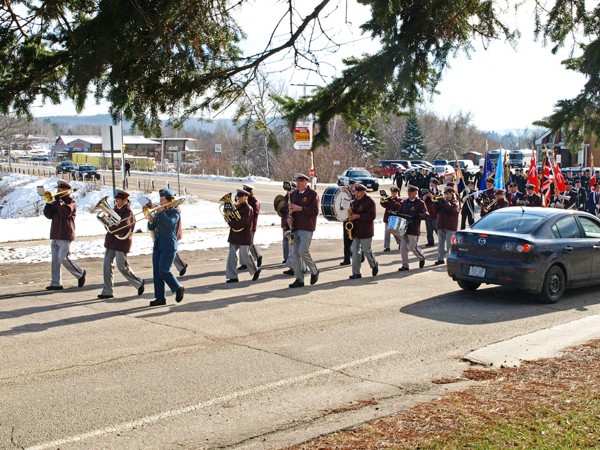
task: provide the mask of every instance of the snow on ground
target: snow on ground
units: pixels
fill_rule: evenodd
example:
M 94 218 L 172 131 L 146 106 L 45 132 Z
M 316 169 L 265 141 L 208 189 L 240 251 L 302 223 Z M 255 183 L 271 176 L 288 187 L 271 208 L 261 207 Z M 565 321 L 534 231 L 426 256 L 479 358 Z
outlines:
M 0 262 L 7 263 L 50 262 L 50 243 L 49 239 L 50 221 L 42 215 L 26 217 L 17 213 L 17 209 L 41 199 L 37 194 L 37 186 L 42 186 L 45 191 L 56 192 L 56 185 L 60 178 L 46 178 L 17 174 L 0 174 L 0 195 L 3 199 L 0 203 Z M 220 212 L 218 203 L 202 200 L 195 196 L 185 196 L 185 200 L 181 207 L 184 232 L 179 248 L 184 251 L 202 250 L 227 247 L 228 228 Z M 77 200 L 76 237 L 95 237 L 97 238 L 76 239 L 71 246 L 71 253 L 74 258 L 103 257 L 104 251 L 104 236 L 106 232 L 103 225 L 91 211 L 104 196 L 109 196 L 108 204 L 113 205 L 112 188 L 107 186 L 95 187 L 82 182 L 70 182 L 72 188 L 79 188 L 73 195 Z M 281 244 L 282 236 L 279 217 L 275 213 L 259 215 L 258 227 L 254 242 L 263 248 Z M 147 232 L 147 221 L 142 219 L 140 213 L 136 229 L 145 233 L 134 233 L 131 255 L 151 254 L 153 242 Z M 331 222 L 319 215 L 313 240 L 342 239 L 342 225 L 338 222 Z M 158 192 L 148 193 L 137 191 L 130 191 L 132 208 L 135 213 L 141 212 L 141 205 L 138 199 L 142 196 L 150 198 L 154 204 L 158 204 Z M 244 183 L 251 182 L 257 184 L 282 184 L 263 178 L 231 178 L 207 176 L 206 179 L 225 179 Z M 39 240 L 48 239 L 48 245 L 11 246 L 9 242 Z M 375 224 L 375 239 L 382 239 L 384 232 L 384 225 L 379 219 Z M 40 211 L 44 204 L 43 199 L 40 203 Z

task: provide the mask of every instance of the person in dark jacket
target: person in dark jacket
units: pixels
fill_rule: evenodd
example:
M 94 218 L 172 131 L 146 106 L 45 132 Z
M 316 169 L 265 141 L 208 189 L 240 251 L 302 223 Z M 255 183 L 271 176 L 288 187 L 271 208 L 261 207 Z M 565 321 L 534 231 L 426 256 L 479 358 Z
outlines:
M 467 188 L 462 191 L 461 196 L 461 201 L 462 205 L 461 210 L 461 230 L 465 229 L 468 222 L 469 227 L 473 225 L 475 212 L 474 197 L 477 192 L 473 181 L 469 181 L 467 184 Z
M 254 186 L 246 184 L 241 188 L 249 193 L 248 199 L 248 203 L 254 211 L 254 217 L 252 227 L 252 243 L 249 248 L 250 254 L 255 261 L 257 267 L 261 267 L 263 258 L 254 243 L 254 236 L 256 232 L 257 228 L 258 217 L 260 213 L 260 203 L 258 199 L 254 193 Z M 245 269 L 243 266 L 238 269 Z
M 261 271 L 257 266 L 250 254 L 250 247 L 252 243 L 253 234 L 252 230 L 255 214 L 253 208 L 249 205 L 248 200 L 250 195 L 248 191 L 241 189 L 237 189 L 237 202 L 235 207 L 239 215 L 239 219 L 234 219 L 227 222 L 230 228 L 228 239 L 229 247 L 226 268 L 226 283 L 233 283 L 238 282 L 238 274 L 236 269 L 238 251 L 242 266 L 246 266 L 254 282 L 259 278 Z
M 352 241 L 346 228 L 348 221 L 347 219 L 342 222 L 343 249 L 344 256 L 343 261 L 338 265 L 343 266 L 351 264 L 352 250 Z M 348 183 L 348 188 L 350 192 L 352 200 L 355 199 L 355 187 L 357 183 L 355 180 L 351 179 Z
M 316 191 L 312 189 L 308 186 L 309 177 L 303 174 L 297 174 L 296 178 L 297 190 L 291 193 L 289 207 L 291 215 L 294 243 L 292 247 L 294 262 L 294 271 L 295 281 L 288 286 L 292 288 L 304 287 L 304 272 L 302 269 L 303 262 L 311 272 L 310 283 L 313 286 L 318 280 L 319 272 L 309 252 L 313 233 L 316 228 L 317 216 L 319 212 L 319 197 Z
M 402 170 L 398 169 L 394 175 L 393 180 L 393 182 L 396 186 L 398 188 L 398 192 L 401 192 L 402 187 L 404 180 L 404 174 Z
M 574 190 L 576 194 L 577 198 L 577 205 L 576 209 L 580 211 L 585 211 L 587 206 L 587 198 L 588 194 L 586 190 L 582 186 L 580 178 L 575 178 L 574 182 L 575 184 Z
M 528 183 L 526 187 L 525 206 L 532 207 L 540 207 L 543 205 L 541 196 L 534 192 L 534 188 L 535 190 L 535 185 Z
M 58 193 L 54 197 L 52 202 L 45 205 L 43 212 L 45 217 L 51 220 L 50 236 L 51 242 L 51 284 L 45 290 L 62 290 L 63 286 L 61 282 L 61 263 L 78 281 L 78 287 L 83 287 L 86 280 L 86 271 L 81 268 L 78 264 L 69 257 L 70 253 L 70 244 L 75 238 L 75 220 L 77 208 L 75 199 L 70 195 L 71 187 L 68 183 L 61 181 L 57 184 Z
M 426 247 L 432 247 L 435 245 L 434 238 L 434 233 L 436 229 L 436 212 L 435 203 L 441 194 L 439 188 L 439 180 L 436 178 L 430 178 L 429 181 L 428 188 L 423 189 L 422 192 L 421 198 L 424 202 L 428 212 L 428 217 L 425 222 L 426 226 L 426 232 L 427 242 Z
M 455 195 L 455 191 L 454 187 L 446 186 L 443 193 L 444 198 L 435 203 L 436 215 L 436 226 L 438 241 L 438 258 L 434 265 L 440 265 L 445 263 L 445 255 L 450 252 L 451 241 L 458 228 L 458 222 L 460 207 Z
M 121 219 L 119 224 L 111 226 L 105 237 L 104 245 L 105 249 L 103 268 L 103 276 L 104 282 L 102 291 L 97 297 L 101 299 L 113 298 L 114 281 L 113 280 L 114 264 L 115 258 L 117 267 L 120 272 L 137 290 L 138 295 L 143 295 L 145 283 L 143 279 L 137 277 L 129 265 L 127 258 L 127 253 L 131 250 L 133 230 L 135 226 L 135 220 L 130 205 L 128 192 L 117 189 L 114 196 L 115 204 L 114 209 Z
M 506 195 L 506 199 L 510 206 L 523 206 L 525 203 L 525 195 L 518 190 L 518 186 L 516 182 L 510 182 L 508 185 L 508 194 Z
M 401 266 L 397 271 L 405 271 L 409 270 L 408 257 L 408 252 L 411 251 L 418 259 L 420 268 L 424 267 L 425 263 L 425 257 L 418 247 L 418 239 L 420 232 L 421 220 L 427 219 L 428 213 L 424 202 L 418 196 L 419 187 L 411 186 L 408 189 L 408 198 L 403 200 L 399 215 L 408 220 L 408 227 L 406 232 L 401 241 Z
M 173 190 L 169 189 L 162 189 L 159 191 L 160 201 L 160 207 L 156 211 L 148 216 L 148 229 L 154 232 L 154 242 L 152 259 L 153 267 L 153 280 L 154 284 L 155 300 L 150 302 L 150 306 L 158 306 L 166 304 L 165 290 L 165 282 L 176 295 L 175 299 L 177 303 L 181 302 L 184 296 L 185 289 L 179 282 L 171 270 L 178 248 L 177 231 L 178 222 L 180 221 L 180 213 L 176 207 L 172 204 L 175 195 Z
M 360 268 L 361 268 L 361 250 L 372 270 L 372 275 L 376 276 L 379 269 L 371 248 L 372 240 L 374 233 L 374 221 L 376 217 L 376 205 L 373 199 L 366 194 L 367 187 L 359 183 L 355 185 L 355 193 L 356 197 L 351 203 L 352 215 L 349 216 L 349 222 L 352 223 L 352 275 L 348 278 L 353 279 L 361 278 Z
M 595 216 L 599 215 L 600 207 L 600 184 L 595 184 L 592 189 L 593 189 L 588 195 L 587 208 L 587 212 Z
M 387 225 L 389 223 L 389 219 L 390 215 L 395 215 L 399 210 L 401 206 L 402 201 L 398 194 L 399 194 L 399 188 L 392 186 L 390 189 L 390 196 L 380 201 L 380 205 L 385 208 L 383 220 L 385 228 L 384 235 L 384 252 L 391 251 L 390 247 L 391 237 L 392 233 L 388 230 Z M 398 246 L 400 246 L 401 241 L 400 237 L 394 234 L 394 238 Z

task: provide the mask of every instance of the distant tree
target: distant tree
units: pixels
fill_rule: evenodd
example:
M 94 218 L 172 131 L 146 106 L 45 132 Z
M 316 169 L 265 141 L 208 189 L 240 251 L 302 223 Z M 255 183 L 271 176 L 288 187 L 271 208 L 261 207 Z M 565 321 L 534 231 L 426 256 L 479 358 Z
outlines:
M 422 159 L 427 152 L 424 141 L 422 132 L 416 114 L 414 114 L 408 117 L 402 143 L 404 159 Z

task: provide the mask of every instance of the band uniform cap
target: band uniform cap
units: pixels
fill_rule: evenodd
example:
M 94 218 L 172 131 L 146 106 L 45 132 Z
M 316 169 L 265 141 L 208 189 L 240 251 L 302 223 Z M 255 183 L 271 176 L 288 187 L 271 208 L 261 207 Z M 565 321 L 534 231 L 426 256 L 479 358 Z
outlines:
M 349 185 L 353 185 L 357 184 L 357 181 L 353 179 L 350 179 L 348 182 Z
M 367 187 L 360 183 L 357 183 L 355 186 L 355 190 L 358 191 L 367 191 Z
M 297 188 L 297 184 L 294 180 L 293 182 L 292 180 L 291 185 L 293 188 Z
M 581 179 L 579 178 L 577 178 L 573 181 L 576 183 L 581 183 Z
M 249 184 L 245 184 L 242 186 L 243 190 L 247 191 L 251 191 L 255 188 L 251 185 Z
M 64 181 L 59 181 L 57 184 L 57 188 L 61 190 L 68 190 L 72 189 L 70 184 Z
M 444 194 L 451 194 L 455 193 L 455 188 L 452 186 L 446 186 L 444 190 Z
M 565 183 L 567 185 L 573 185 L 573 181 L 569 180 L 566 180 Z
M 391 186 L 393 187 L 390 187 L 390 191 L 399 192 L 399 188 L 395 186 Z
M 517 184 L 514 182 L 512 182 L 507 185 L 510 187 L 517 187 Z
M 490 177 L 487 177 L 485 180 L 486 184 L 488 182 L 494 183 L 494 178 Z
M 433 178 L 430 180 L 430 184 L 431 183 L 439 184 L 439 180 L 435 178 Z
M 250 195 L 249 192 L 243 189 L 237 189 L 237 196 L 248 196 Z
M 127 199 L 130 195 L 129 193 L 125 191 L 120 189 L 116 189 L 114 198 Z
M 297 181 L 309 181 L 309 177 L 301 173 L 297 173 L 299 174 L 296 174 L 295 179 Z
M 159 192 L 159 196 L 162 197 L 174 198 L 175 196 L 175 192 L 171 189 L 160 189 Z
M 526 189 L 535 189 L 535 185 L 531 183 L 527 183 L 529 184 L 526 184 Z
M 494 195 L 498 195 L 500 194 L 504 195 L 505 194 L 505 190 L 503 189 L 495 189 L 494 193 L 496 194 Z
M 408 192 L 416 192 L 414 191 L 418 192 L 419 190 L 419 188 L 415 186 L 412 186 L 412 185 L 408 187 Z

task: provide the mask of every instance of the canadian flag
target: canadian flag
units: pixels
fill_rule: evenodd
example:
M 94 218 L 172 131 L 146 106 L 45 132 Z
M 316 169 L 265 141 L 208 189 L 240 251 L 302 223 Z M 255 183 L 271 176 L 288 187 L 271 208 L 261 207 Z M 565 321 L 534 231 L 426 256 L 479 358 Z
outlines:
M 557 193 L 565 192 L 566 188 L 566 181 L 564 176 L 560 168 L 556 162 L 555 161 L 553 166 L 554 176 L 554 180 L 555 186 Z

